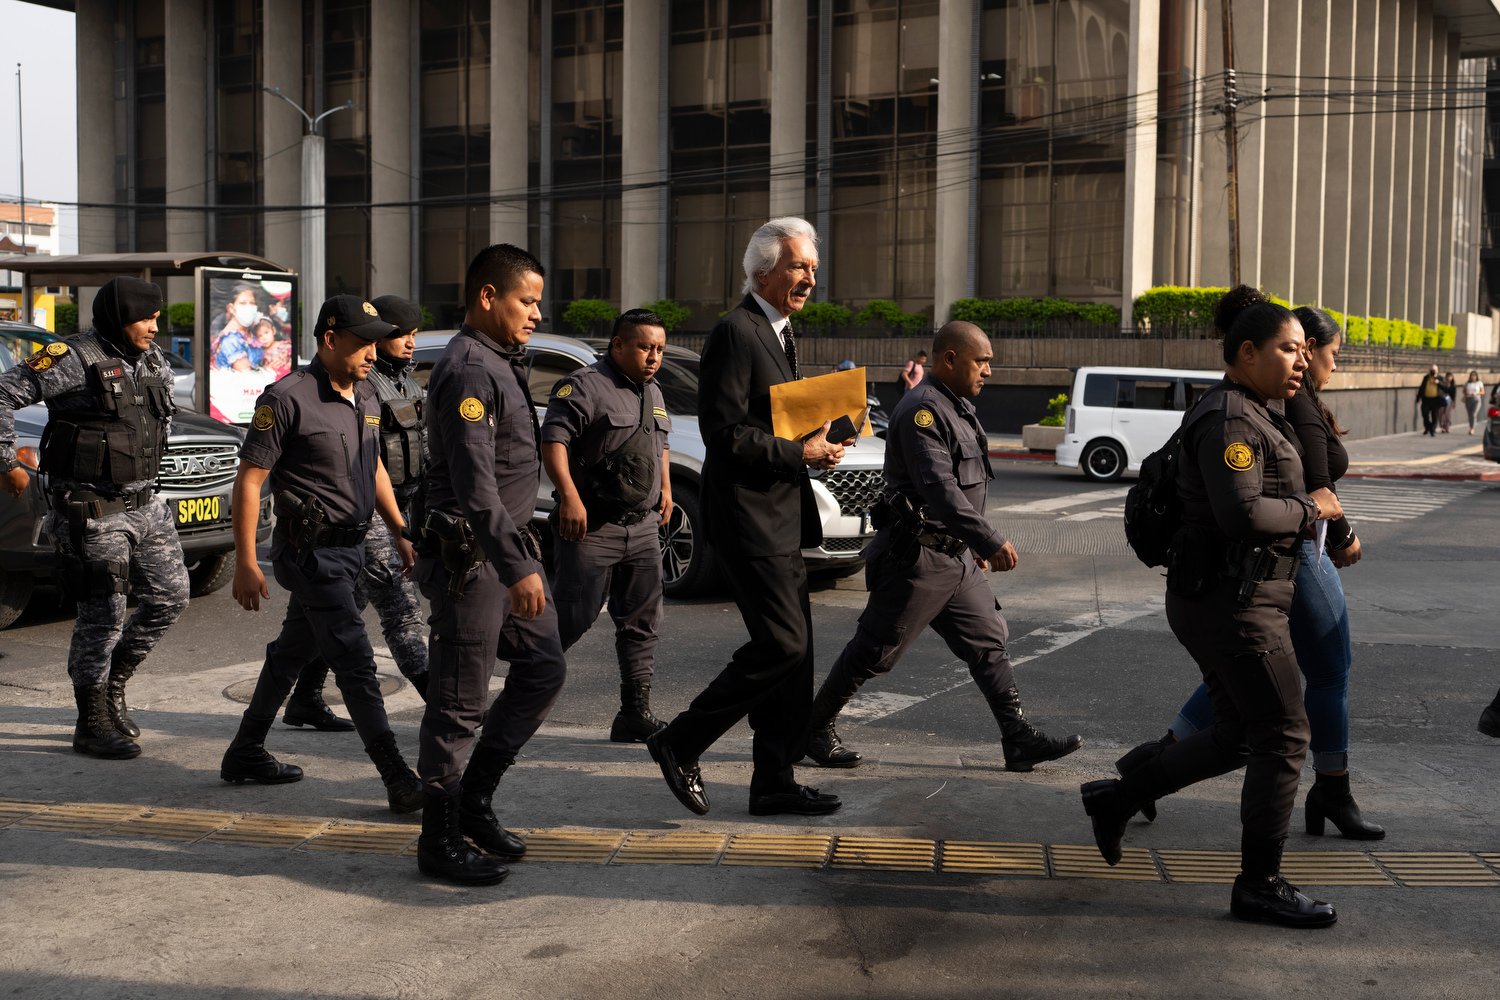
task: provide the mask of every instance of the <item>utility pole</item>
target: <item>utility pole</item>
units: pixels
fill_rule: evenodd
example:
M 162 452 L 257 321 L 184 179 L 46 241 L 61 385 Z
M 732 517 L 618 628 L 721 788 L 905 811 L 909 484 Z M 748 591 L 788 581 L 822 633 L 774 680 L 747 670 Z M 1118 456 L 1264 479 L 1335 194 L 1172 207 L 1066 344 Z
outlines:
M 316 352 L 313 328 L 325 295 L 326 244 L 324 138 L 319 131 L 322 122 L 333 113 L 355 107 L 352 99 L 312 116 L 278 87 L 263 86 L 263 90 L 287 102 L 303 117 L 308 129 L 302 138 L 302 273 L 301 277 L 302 321 L 298 351 L 305 357 L 312 357 Z
M 26 237 L 26 202 L 24 176 L 24 105 L 22 99 L 22 65 L 18 61 L 16 68 L 18 112 L 18 129 L 17 133 L 19 182 L 20 254 L 24 256 L 27 252 Z M 22 288 L 22 304 L 23 314 L 20 318 L 23 322 L 30 323 L 35 319 L 32 314 L 33 304 L 29 275 L 21 274 L 20 281 Z
M 1240 246 L 1236 117 L 1237 96 L 1233 44 L 1232 0 L 1222 0 L 1222 20 L 1224 79 L 1224 133 L 1226 149 L 1228 216 L 1229 234 L 1228 238 L 1230 287 L 1240 284 L 1241 267 Z

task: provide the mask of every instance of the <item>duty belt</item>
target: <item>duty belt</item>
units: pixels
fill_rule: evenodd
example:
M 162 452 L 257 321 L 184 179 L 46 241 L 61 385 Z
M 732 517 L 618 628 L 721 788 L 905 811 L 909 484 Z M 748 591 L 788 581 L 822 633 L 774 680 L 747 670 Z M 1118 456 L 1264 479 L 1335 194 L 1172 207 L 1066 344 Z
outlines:
M 639 523 L 646 519 L 646 517 L 655 511 L 649 510 L 629 511 L 608 522 L 624 527 L 629 527 Z
M 957 556 L 967 548 L 967 543 L 955 536 L 940 532 L 924 529 L 915 535 L 917 542 L 923 546 L 944 555 Z
M 82 489 L 60 489 L 53 491 L 51 496 L 53 509 L 60 511 L 76 511 L 88 519 L 96 519 L 112 514 L 143 509 L 156 495 L 156 489 L 149 487 L 141 490 L 113 497 L 105 496 L 94 491 Z
M 278 539 L 291 542 L 298 549 L 333 547 L 353 547 L 362 543 L 370 527 L 369 520 L 347 525 L 338 525 L 323 523 L 302 527 L 306 537 L 294 539 L 292 528 L 288 526 L 288 520 L 297 518 L 297 512 L 292 506 L 295 501 L 286 498 L 287 494 L 277 494 L 275 506 L 277 520 L 274 535 Z

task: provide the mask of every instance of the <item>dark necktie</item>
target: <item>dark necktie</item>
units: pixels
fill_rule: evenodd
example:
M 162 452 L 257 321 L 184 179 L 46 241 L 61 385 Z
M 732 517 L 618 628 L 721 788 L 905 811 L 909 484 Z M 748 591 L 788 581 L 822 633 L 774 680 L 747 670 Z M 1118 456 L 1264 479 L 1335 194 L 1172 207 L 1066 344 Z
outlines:
M 792 380 L 800 379 L 795 340 L 792 325 L 789 320 L 783 327 L 782 336 L 784 349 L 792 374 Z

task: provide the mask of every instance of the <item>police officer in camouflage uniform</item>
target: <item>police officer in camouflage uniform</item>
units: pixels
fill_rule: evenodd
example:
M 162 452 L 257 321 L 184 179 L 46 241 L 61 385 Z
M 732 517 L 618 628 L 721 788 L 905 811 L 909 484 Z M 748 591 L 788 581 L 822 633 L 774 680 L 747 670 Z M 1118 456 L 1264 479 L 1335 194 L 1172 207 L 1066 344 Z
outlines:
M 892 413 L 885 457 L 886 493 L 875 513 L 879 533 L 865 551 L 869 597 L 855 634 L 840 655 L 814 700 L 808 758 L 825 767 L 857 767 L 862 757 L 842 745 L 834 725 L 838 714 L 864 682 L 889 670 L 929 624 L 968 666 L 998 723 L 1007 770 L 1023 772 L 1076 751 L 1084 742 L 1078 735 L 1051 739 L 1026 721 L 1006 648 L 1008 628 L 985 576 L 987 570 L 1009 571 L 1018 564 L 1015 549 L 984 516 L 988 480 L 993 478 L 986 439 L 973 404 L 990 372 L 991 347 L 981 330 L 971 324 L 955 321 L 940 329 L 933 343 L 931 369 L 918 386 L 906 393 Z
M 621 679 L 621 707 L 610 728 L 611 741 L 640 742 L 665 725 L 651 715 L 650 694 L 662 609 L 662 563 L 659 528 L 671 515 L 671 498 L 667 446 L 670 423 L 661 391 L 652 379 L 661 364 L 666 335 L 661 319 L 647 309 L 625 311 L 615 322 L 606 356 L 568 376 L 555 385 L 541 429 L 543 463 L 556 489 L 554 590 L 563 648 L 567 650 L 593 625 L 607 594 Z
M 124 694 L 126 682 L 186 607 L 190 585 L 174 521 L 156 491 L 158 468 L 171 427 L 173 372 L 154 343 L 162 300 L 159 286 L 130 276 L 106 282 L 93 302 L 94 329 L 48 345 L 0 378 L 0 465 L 10 494 L 20 496 L 29 477 L 16 458 L 13 410 L 44 400 L 50 415 L 42 443 L 40 465 L 51 509 L 43 525 L 55 543 L 63 584 L 78 603 L 68 665 L 79 713 L 72 744 L 76 752 L 114 760 L 139 756 L 139 729 L 129 716 Z M 126 591 L 135 593 L 139 607 L 127 622 Z
M 417 853 L 420 872 L 462 884 L 495 884 L 508 874 L 496 861 L 517 860 L 525 851 L 524 842 L 499 826 L 491 801 L 502 776 L 550 712 L 566 676 L 557 616 L 543 572 L 540 545 L 529 525 L 540 481 L 536 414 L 527 384 L 526 344 L 540 319 L 543 267 L 532 255 L 513 245 L 499 244 L 480 251 L 469 265 L 465 282 L 466 318 L 431 372 L 426 411 L 430 461 L 425 482 L 425 513 L 415 577 L 431 604 L 428 701 L 421 728 L 420 773 L 427 792 Z M 488 689 L 497 656 L 510 662 L 504 688 L 489 706 Z M 467 836 L 484 854 L 468 847 Z
M 405 523 L 379 454 L 380 410 L 367 379 L 375 358 L 375 344 L 395 331 L 359 296 L 337 295 L 323 303 L 315 328 L 317 355 L 310 364 L 276 381 L 261 393 L 243 447 L 233 495 L 236 564 L 231 594 L 242 607 L 255 611 L 270 593 L 256 557 L 255 524 L 262 489 L 269 479 L 276 519 L 270 554 L 276 580 L 289 594 L 280 634 L 270 644 L 250 702 L 221 764 L 220 778 L 232 782 L 285 783 L 301 779 L 302 769 L 278 762 L 263 743 L 300 670 L 316 656 L 331 666 L 366 751 L 378 769 L 393 813 L 413 812 L 422 805 L 420 782 L 404 762 L 388 720 L 375 673 L 372 647 L 354 597 L 355 583 L 365 565 L 364 539 L 374 512 L 390 527 L 404 568 L 415 562 Z
M 421 418 L 424 390 L 411 376 L 415 337 L 422 324 L 419 307 L 400 297 L 387 295 L 370 300 L 382 319 L 396 328 L 397 332 L 378 342 L 374 366 L 366 382 L 374 388 L 381 412 L 380 453 L 405 520 L 411 524 L 413 502 L 420 488 L 425 461 L 425 432 Z M 424 699 L 427 685 L 427 634 L 414 584 L 403 572 L 401 558 L 383 521 L 374 519 L 365 538 L 365 564 L 355 586 L 355 605 L 362 610 L 373 602 L 387 644 L 400 672 Z M 353 731 L 353 723 L 332 713 L 321 696 L 329 666 L 318 658 L 304 667 L 286 707 L 283 722 L 295 726 L 307 725 L 322 731 Z

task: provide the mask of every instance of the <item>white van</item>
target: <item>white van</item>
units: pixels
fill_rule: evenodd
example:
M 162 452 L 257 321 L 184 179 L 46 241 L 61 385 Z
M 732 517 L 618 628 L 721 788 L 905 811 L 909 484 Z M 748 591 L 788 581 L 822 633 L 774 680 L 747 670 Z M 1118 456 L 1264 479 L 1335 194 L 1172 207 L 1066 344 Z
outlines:
M 1087 478 L 1102 482 L 1117 480 L 1125 471 L 1137 472 L 1143 459 L 1162 446 L 1180 424 L 1185 412 L 1207 388 L 1222 380 L 1224 372 L 1137 368 L 1086 367 L 1078 369 L 1066 413 L 1065 435 L 1056 452 L 1056 465 L 1082 469 Z

